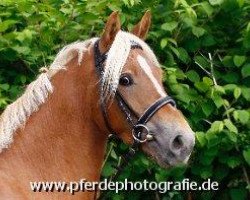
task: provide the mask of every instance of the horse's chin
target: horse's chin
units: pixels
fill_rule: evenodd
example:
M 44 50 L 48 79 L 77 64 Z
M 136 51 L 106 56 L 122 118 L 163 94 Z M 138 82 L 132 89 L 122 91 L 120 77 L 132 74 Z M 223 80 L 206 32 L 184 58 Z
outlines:
M 184 166 L 188 164 L 188 158 L 182 161 L 167 161 L 158 159 L 154 159 L 157 164 L 161 167 L 165 169 L 167 169 L 179 166 Z
M 155 162 L 161 167 L 165 169 L 168 169 L 174 167 L 171 165 L 167 162 L 161 160 L 155 159 L 154 158 L 154 162 Z
M 178 160 L 172 157 L 170 156 L 172 155 L 166 156 L 168 154 L 166 154 L 162 152 L 158 152 L 154 150 L 151 148 L 144 147 L 143 150 L 146 155 L 146 156 L 150 157 L 150 159 L 157 163 L 159 166 L 165 169 L 174 168 L 172 167 L 187 165 L 190 155 L 186 157 L 186 158 L 182 160 Z

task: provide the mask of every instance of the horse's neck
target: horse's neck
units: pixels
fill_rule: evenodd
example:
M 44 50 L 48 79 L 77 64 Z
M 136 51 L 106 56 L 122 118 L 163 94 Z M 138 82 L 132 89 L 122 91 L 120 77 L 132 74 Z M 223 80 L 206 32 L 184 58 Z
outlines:
M 66 180 L 76 181 L 82 178 L 89 180 L 98 180 L 104 155 L 107 136 L 100 132 L 91 118 L 91 107 L 89 102 L 91 91 L 97 83 L 86 77 L 93 77 L 93 75 L 86 76 L 86 73 L 92 73 L 85 64 L 86 70 L 81 70 L 85 75 L 79 73 L 79 67 L 73 66 L 67 70 L 59 72 L 53 78 L 52 83 L 54 87 L 54 92 L 50 96 L 45 104 L 41 105 L 40 109 L 29 118 L 24 128 L 18 130 L 14 137 L 14 141 L 9 149 L 5 150 L 0 156 L 0 175 L 2 169 L 11 173 L 14 177 L 31 181 L 48 180 Z M 84 77 L 86 84 L 81 83 Z M 76 63 L 72 63 L 74 66 Z

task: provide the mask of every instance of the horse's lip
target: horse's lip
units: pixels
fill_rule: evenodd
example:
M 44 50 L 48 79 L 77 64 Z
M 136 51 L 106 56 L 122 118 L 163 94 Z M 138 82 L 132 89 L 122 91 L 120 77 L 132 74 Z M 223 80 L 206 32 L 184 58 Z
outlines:
M 150 131 L 149 135 L 150 133 L 152 135 L 154 139 L 151 141 L 155 141 L 158 145 L 161 145 L 159 135 L 161 135 L 153 131 Z
M 165 168 L 167 168 L 167 167 L 171 166 L 171 165 L 167 158 L 163 158 L 162 155 L 157 152 L 155 153 L 157 154 L 153 155 L 151 153 L 150 157 L 154 159 L 159 165 Z M 161 146 L 160 139 L 157 137 L 155 137 L 155 132 L 150 132 L 150 134 L 152 134 L 154 139 L 150 141 L 146 141 L 150 143 L 149 144 L 155 143 L 157 146 Z
M 154 156 L 153 156 L 159 165 L 165 168 L 167 168 L 172 167 L 176 165 L 176 163 L 179 163 L 179 161 L 171 162 L 171 159 L 175 157 L 172 152 L 169 152 L 164 155 L 161 155 L 161 154 L 157 152 L 158 153 Z M 155 133 L 156 132 L 149 132 L 151 133 L 149 134 L 154 133 L 154 134 L 152 134 L 154 138 L 154 140 L 148 142 L 154 143 L 152 142 L 155 142 L 158 146 L 162 146 L 161 141 L 159 137 L 155 137 Z M 163 151 L 162 153 L 164 154 Z
M 155 140 L 157 133 L 153 131 L 151 131 L 148 133 L 154 137 Z
M 161 152 L 162 153 L 156 152 L 155 156 L 151 154 L 150 157 L 154 159 L 161 167 L 166 168 L 173 167 L 180 163 L 186 162 L 181 160 L 176 160 L 176 159 L 175 155 L 171 152 L 167 150 L 167 153 Z M 157 133 L 159 132 L 152 131 L 151 130 L 149 134 L 151 134 L 152 135 L 154 139 L 150 141 L 147 141 L 149 145 L 154 143 L 154 145 L 157 145 L 159 149 L 160 148 L 162 147 L 162 141 L 160 136 L 161 135 Z M 172 160 L 173 159 L 175 160 Z

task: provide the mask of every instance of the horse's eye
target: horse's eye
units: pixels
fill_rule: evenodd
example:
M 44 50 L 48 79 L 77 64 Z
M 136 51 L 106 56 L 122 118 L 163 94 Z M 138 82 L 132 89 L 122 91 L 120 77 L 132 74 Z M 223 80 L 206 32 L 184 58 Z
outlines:
M 119 80 L 119 84 L 125 86 L 129 86 L 133 84 L 133 80 L 131 76 L 126 74 L 127 75 L 122 75 Z

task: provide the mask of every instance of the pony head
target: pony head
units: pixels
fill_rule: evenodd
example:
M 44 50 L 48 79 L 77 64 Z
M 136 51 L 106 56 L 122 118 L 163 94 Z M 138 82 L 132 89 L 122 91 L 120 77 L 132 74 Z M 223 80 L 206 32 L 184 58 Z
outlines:
M 137 117 L 142 115 L 152 104 L 158 100 L 167 96 L 162 83 L 162 79 L 163 73 L 155 55 L 148 45 L 144 41 L 148 32 L 151 22 L 151 16 L 150 12 L 146 12 L 139 23 L 133 29 L 131 33 L 121 31 L 119 16 L 117 12 L 113 12 L 108 19 L 103 33 L 100 39 L 98 48 L 101 53 L 106 55 L 106 59 L 103 63 L 103 71 L 101 74 L 101 80 L 100 99 L 106 106 L 106 112 L 108 116 L 108 122 L 112 128 L 125 143 L 132 144 L 135 138 L 131 132 L 132 128 L 126 119 L 123 112 L 119 106 L 116 97 L 118 92 L 126 102 L 127 110 L 133 110 L 133 119 L 137 121 Z M 141 144 L 141 148 L 144 152 L 157 161 L 160 165 L 165 167 L 187 162 L 193 148 L 195 141 L 194 133 L 188 124 L 183 115 L 172 103 L 167 103 L 155 112 L 145 124 L 145 130 L 141 130 L 141 137 L 147 137 L 151 139 Z M 105 127 L 105 123 L 100 123 Z

